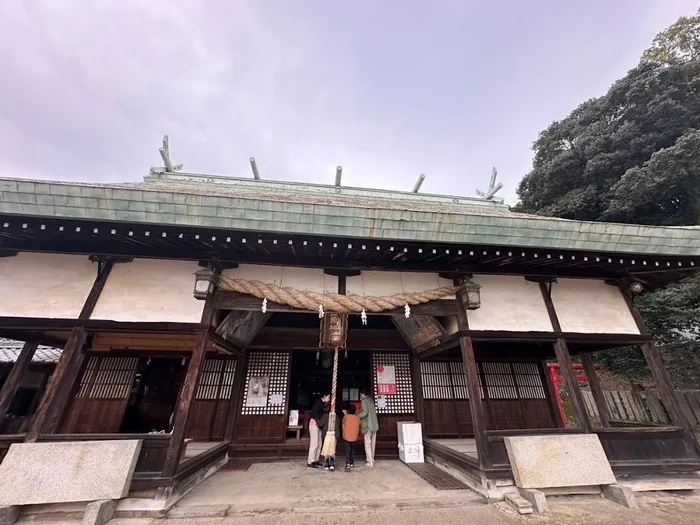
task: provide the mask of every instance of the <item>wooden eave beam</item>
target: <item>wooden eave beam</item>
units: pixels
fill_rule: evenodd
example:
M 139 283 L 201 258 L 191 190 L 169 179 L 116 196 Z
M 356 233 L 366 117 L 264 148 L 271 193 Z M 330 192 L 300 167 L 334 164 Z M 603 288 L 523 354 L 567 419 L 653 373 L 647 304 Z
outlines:
M 231 341 L 225 339 L 215 332 L 210 329 L 209 336 L 209 340 L 213 346 L 219 348 L 228 354 L 239 356 L 243 356 L 245 352 L 243 348 L 240 347 Z
M 448 350 L 459 347 L 459 341 L 461 332 L 457 333 L 452 335 L 448 339 L 436 346 L 425 350 L 419 351 L 413 350 L 412 353 L 421 361 L 432 358 Z

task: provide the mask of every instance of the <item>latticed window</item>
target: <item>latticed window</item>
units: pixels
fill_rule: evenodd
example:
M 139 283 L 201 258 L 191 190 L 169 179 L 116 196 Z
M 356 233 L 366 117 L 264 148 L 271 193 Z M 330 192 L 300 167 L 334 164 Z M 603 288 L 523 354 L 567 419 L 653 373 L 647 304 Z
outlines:
M 546 394 L 538 364 L 533 362 L 519 362 L 515 363 L 501 362 L 479 362 L 478 366 L 480 390 L 482 399 L 486 396 L 490 399 L 546 399 Z M 464 367 L 462 361 L 442 362 L 435 362 L 423 361 L 421 365 L 421 377 L 423 398 L 427 400 L 464 399 L 469 398 Z
M 210 358 L 205 360 L 198 385 L 196 396 L 196 400 L 207 400 L 228 399 L 231 397 L 236 367 L 236 361 L 231 359 Z
M 138 363 L 138 357 L 110 357 L 92 356 L 89 360 L 81 381 L 77 396 L 79 398 L 119 399 L 126 398 L 130 394 Z

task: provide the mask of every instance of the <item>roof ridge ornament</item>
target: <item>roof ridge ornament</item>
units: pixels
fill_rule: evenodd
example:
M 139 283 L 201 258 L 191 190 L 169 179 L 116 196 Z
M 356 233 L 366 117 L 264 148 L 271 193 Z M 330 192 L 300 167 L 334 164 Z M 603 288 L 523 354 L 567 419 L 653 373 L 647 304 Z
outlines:
M 158 174 L 166 172 L 177 172 L 182 170 L 183 164 L 173 165 L 170 157 L 169 146 L 169 139 L 168 135 L 164 135 L 161 148 L 158 148 L 165 167 L 150 167 L 150 174 Z
M 486 200 L 499 203 L 504 203 L 504 198 L 496 197 L 496 193 L 504 186 L 501 182 L 496 183 L 497 175 L 498 173 L 496 167 L 493 167 L 490 181 L 489 188 L 486 192 L 476 189 L 476 194 Z

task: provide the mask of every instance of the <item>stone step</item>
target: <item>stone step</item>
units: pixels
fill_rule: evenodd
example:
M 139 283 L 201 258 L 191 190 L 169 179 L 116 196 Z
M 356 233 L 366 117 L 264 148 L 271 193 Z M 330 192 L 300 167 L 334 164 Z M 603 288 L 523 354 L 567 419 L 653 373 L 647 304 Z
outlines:
M 506 503 L 516 510 L 522 515 L 533 514 L 534 512 L 532 504 L 520 495 L 516 493 L 505 493 L 505 499 Z

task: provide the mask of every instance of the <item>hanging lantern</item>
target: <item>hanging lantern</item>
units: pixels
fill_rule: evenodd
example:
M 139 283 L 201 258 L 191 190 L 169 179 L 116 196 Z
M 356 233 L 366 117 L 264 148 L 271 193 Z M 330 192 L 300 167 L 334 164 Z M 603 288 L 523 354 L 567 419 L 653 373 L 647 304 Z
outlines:
M 347 336 L 347 314 L 327 313 L 321 320 L 321 325 L 319 347 L 324 348 L 345 348 Z
M 194 291 L 193 294 L 196 299 L 205 300 L 213 292 L 216 285 L 216 275 L 210 266 L 206 268 L 203 268 L 194 273 L 195 277 Z
M 457 292 L 459 294 L 464 305 L 467 310 L 475 310 L 480 308 L 480 285 L 472 281 L 467 279 L 461 285 Z

